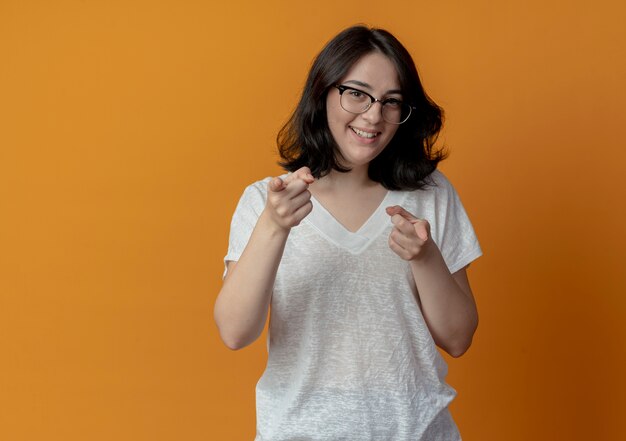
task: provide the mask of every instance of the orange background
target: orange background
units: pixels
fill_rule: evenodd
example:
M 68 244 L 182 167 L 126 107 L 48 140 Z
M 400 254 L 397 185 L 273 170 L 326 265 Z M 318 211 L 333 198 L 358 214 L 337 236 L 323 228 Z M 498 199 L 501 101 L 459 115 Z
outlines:
M 453 153 L 441 167 L 459 190 L 486 253 L 469 271 L 482 319 L 473 347 L 462 359 L 450 360 L 449 382 L 460 392 L 451 409 L 466 441 L 515 440 L 626 440 L 626 338 L 625 229 L 626 101 L 626 8 L 618 1 L 397 1 L 244 2 L 59 0 L 54 2 L 1 0 L 0 15 L 0 440 L 251 440 L 254 433 L 254 385 L 265 363 L 263 340 L 238 353 L 222 346 L 212 319 L 212 305 L 220 286 L 230 218 L 244 186 L 257 179 L 277 173 L 274 136 L 295 104 L 311 60 L 327 40 L 348 25 L 363 22 L 392 30 L 413 54 L 429 93 L 447 112 L 447 126 L 441 138 Z

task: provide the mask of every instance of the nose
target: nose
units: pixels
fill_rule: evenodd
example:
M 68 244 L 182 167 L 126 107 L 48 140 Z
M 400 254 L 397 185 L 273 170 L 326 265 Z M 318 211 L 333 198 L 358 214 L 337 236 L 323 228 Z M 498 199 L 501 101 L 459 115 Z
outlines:
M 373 103 L 367 111 L 361 114 L 362 117 L 371 124 L 375 124 L 379 123 L 382 119 L 382 104 L 378 101 Z

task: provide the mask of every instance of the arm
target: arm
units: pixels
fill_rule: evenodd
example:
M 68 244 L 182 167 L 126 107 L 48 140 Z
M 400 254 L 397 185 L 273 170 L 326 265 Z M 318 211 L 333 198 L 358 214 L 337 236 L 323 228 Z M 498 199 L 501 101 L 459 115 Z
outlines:
M 275 178 L 268 184 L 268 193 L 266 205 L 258 220 L 247 245 L 238 262 L 228 262 L 227 274 L 215 304 L 214 317 L 223 341 L 230 349 L 240 349 L 255 341 L 261 333 L 267 319 L 275 277 L 290 230 L 294 226 L 298 225 L 303 218 L 310 213 L 312 207 L 308 185 L 314 181 L 308 168 L 303 168 L 290 175 L 283 181 L 279 178 Z
M 394 225 L 389 242 L 390 248 L 409 263 L 418 291 L 424 318 L 436 344 L 453 357 L 458 357 L 465 353 L 471 344 L 473 336 L 478 324 L 477 310 L 465 267 L 451 275 L 439 249 L 430 236 L 428 221 L 418 219 L 402 208 L 397 206 L 386 209 Z

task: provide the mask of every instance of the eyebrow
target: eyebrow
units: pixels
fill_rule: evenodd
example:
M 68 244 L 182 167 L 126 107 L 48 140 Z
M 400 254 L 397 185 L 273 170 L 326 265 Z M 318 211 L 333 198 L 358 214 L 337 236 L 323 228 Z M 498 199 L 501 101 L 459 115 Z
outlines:
M 373 90 L 372 86 L 366 83 L 356 80 L 348 80 L 344 82 L 344 84 L 349 83 L 371 90 Z M 385 95 L 394 94 L 398 94 L 402 95 L 402 91 L 399 89 L 391 89 L 393 90 L 388 90 L 385 94 Z

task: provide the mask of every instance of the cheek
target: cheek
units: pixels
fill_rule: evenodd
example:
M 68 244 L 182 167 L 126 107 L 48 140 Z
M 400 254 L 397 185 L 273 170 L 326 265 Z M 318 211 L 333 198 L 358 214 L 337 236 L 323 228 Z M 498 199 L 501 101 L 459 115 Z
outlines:
M 327 112 L 327 120 L 328 126 L 330 130 L 334 137 L 336 137 L 343 133 L 348 124 L 349 120 L 344 114 L 340 114 L 336 112 Z
M 326 110 L 327 120 L 329 125 L 336 125 L 345 124 L 349 118 L 347 113 L 340 107 L 339 96 L 332 95 L 327 97 L 326 104 Z

